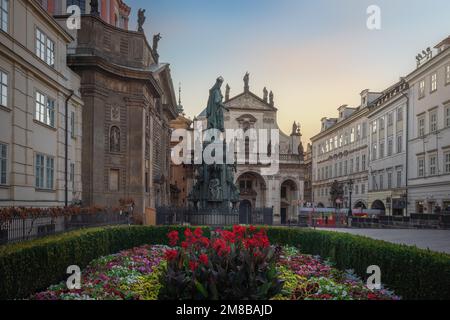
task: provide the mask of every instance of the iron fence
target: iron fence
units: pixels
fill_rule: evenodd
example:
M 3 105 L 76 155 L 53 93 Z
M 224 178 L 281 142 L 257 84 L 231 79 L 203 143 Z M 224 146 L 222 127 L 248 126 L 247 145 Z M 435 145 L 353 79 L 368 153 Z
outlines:
M 228 226 L 240 224 L 269 225 L 273 225 L 273 208 L 254 208 L 251 212 L 244 215 L 238 212 L 234 212 L 215 210 L 198 210 L 190 208 L 183 208 L 161 207 L 156 209 L 156 221 L 157 225 L 181 225 L 204 226 Z
M 78 214 L 54 217 L 50 216 L 41 216 L 33 218 L 29 218 L 13 217 L 4 222 L 0 223 L 0 245 L 11 243 L 24 241 L 44 237 L 50 235 L 63 233 L 89 227 L 97 227 L 119 225 L 126 225 L 132 223 L 131 216 L 128 211 L 106 209 L 98 213 L 86 214 Z

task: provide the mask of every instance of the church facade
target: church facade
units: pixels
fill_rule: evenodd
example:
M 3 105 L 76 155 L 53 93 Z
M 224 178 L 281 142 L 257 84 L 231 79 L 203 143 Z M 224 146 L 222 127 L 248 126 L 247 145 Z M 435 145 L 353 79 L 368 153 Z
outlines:
M 260 159 L 260 152 L 248 146 L 248 139 L 245 148 L 245 163 L 238 162 L 235 176 L 236 184 L 240 191 L 240 197 L 239 208 L 240 214 L 250 214 L 253 208 L 273 208 L 275 224 L 286 224 L 298 218 L 298 209 L 304 197 L 304 168 L 303 149 L 299 125 L 294 124 L 291 134 L 286 134 L 280 130 L 277 121 L 277 114 L 278 110 L 275 106 L 273 95 L 264 88 L 262 98 L 251 92 L 249 86 L 249 74 L 244 79 L 244 91 L 233 97 L 229 97 L 230 87 L 226 85 L 224 104 L 229 110 L 224 113 L 225 129 L 241 129 L 245 132 L 255 128 L 257 133 L 259 129 L 274 130 L 279 131 L 279 169 L 275 174 L 266 175 L 262 169 L 268 167 L 259 161 L 255 163 L 248 159 Z M 197 119 L 205 122 L 206 112 L 204 111 Z M 260 150 L 266 155 L 271 148 L 270 140 L 266 150 Z

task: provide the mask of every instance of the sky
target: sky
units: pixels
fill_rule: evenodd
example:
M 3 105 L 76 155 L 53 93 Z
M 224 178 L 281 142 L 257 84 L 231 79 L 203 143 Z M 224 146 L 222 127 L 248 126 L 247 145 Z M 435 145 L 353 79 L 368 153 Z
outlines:
M 145 30 L 150 42 L 153 34 L 160 32 L 163 38 L 159 44 L 160 61 L 170 63 L 174 85 L 177 89 L 180 82 L 182 90 L 182 101 L 186 114 L 192 118 L 200 113 L 206 105 L 209 90 L 219 75 L 231 86 L 231 97 L 243 91 L 243 77 L 247 70 L 250 74 L 250 90 L 261 97 L 264 86 L 274 92 L 280 129 L 289 134 L 294 120 L 301 123 L 304 143 L 320 131 L 320 119 L 324 117 L 337 117 L 337 108 L 342 105 L 358 106 L 360 102 L 360 92 L 367 89 L 377 92 L 384 90 L 415 69 L 415 56 L 425 48 L 434 46 L 450 34 L 450 0 L 236 0 L 124 0 L 133 8 L 130 29 L 136 29 L 136 16 L 138 8 L 145 8 L 147 17 Z M 367 25 L 367 9 L 371 4 L 380 7 L 381 30 L 368 30 Z

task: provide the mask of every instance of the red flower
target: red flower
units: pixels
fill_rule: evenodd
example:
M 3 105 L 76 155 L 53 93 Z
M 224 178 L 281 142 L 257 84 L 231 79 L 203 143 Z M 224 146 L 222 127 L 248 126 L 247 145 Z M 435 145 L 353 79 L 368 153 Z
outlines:
M 194 231 L 194 235 L 199 238 L 202 237 L 203 233 L 202 229 L 198 228 Z
M 193 260 L 189 262 L 189 266 L 192 272 L 195 272 L 197 269 L 199 265 L 199 263 L 195 261 L 194 262 Z
M 188 239 L 192 237 L 193 235 L 192 231 L 188 228 L 184 231 L 185 238 L 186 237 Z
M 218 239 L 213 243 L 213 247 L 217 254 L 222 257 L 229 254 L 231 251 L 230 245 L 229 247 L 224 239 Z
M 171 261 L 175 260 L 176 259 L 178 255 L 178 251 L 176 250 L 168 250 L 165 252 L 165 256 L 166 260 Z
M 248 229 L 248 231 L 252 233 L 256 232 L 256 230 L 257 230 L 255 226 L 250 226 Z
M 170 246 L 176 246 L 179 240 L 179 235 L 178 231 L 171 231 L 170 233 L 169 231 L 168 237 Z
M 207 255 L 206 254 L 202 254 L 199 256 L 199 260 L 202 264 L 207 265 L 209 260 Z
M 189 247 L 189 243 L 185 241 L 184 240 L 181 244 L 182 248 L 187 249 Z
M 209 239 L 205 237 L 202 237 L 197 240 L 199 244 L 205 248 L 209 248 L 210 244 L 210 243 Z
M 236 234 L 232 232 L 227 231 L 223 231 L 221 234 L 224 240 L 230 243 L 235 243 L 236 241 Z

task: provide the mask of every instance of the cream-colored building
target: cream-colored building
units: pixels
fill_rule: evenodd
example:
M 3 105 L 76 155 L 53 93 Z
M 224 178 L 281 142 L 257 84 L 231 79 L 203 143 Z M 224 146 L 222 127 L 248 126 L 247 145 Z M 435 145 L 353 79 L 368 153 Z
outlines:
M 329 208 L 342 207 L 361 208 L 366 209 L 370 207 L 368 200 L 368 174 L 369 152 L 368 145 L 370 135 L 368 121 L 369 107 L 381 94 L 364 90 L 361 94 L 361 105 L 355 109 L 344 105 L 338 108 L 339 118 L 322 118 L 321 132 L 311 139 L 313 147 L 312 165 L 313 187 L 313 203 L 316 207 Z M 342 193 L 335 202 L 330 193 L 332 186 L 336 180 L 342 188 Z
M 369 108 L 370 112 L 368 116 L 370 132 L 369 189 L 368 201 L 371 209 L 379 210 L 387 215 L 402 216 L 406 215 L 406 199 L 407 195 L 406 184 L 407 127 L 408 85 L 402 78 L 399 82 L 385 90 L 379 98 L 375 100 Z
M 419 57 L 417 69 L 410 73 L 406 78 L 410 88 L 409 97 L 410 102 L 409 131 L 408 174 L 408 208 L 410 213 L 434 213 L 450 208 L 450 36 L 435 47 L 436 53 L 430 49 L 426 56 Z
M 2 0 L 0 4 L 0 77 L 1 81 L 0 122 L 0 206 L 31 206 L 38 207 L 65 206 L 66 199 L 69 204 L 72 200 L 81 198 L 81 139 L 82 103 L 79 90 L 80 78 L 66 66 L 66 47 L 73 40 L 40 5 L 38 0 Z M 66 163 L 66 122 L 68 130 L 67 159 Z

